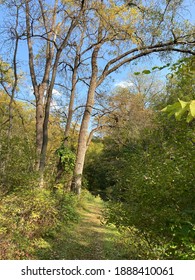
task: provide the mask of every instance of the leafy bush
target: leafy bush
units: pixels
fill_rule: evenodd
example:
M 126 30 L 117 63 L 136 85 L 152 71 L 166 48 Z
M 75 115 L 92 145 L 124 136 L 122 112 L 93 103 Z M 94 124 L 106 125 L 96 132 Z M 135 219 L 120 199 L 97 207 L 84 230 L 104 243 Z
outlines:
M 119 227 L 123 226 L 127 228 L 135 227 L 143 236 L 147 236 L 147 240 L 152 247 L 158 248 L 156 258 L 177 259 L 194 259 L 195 255 L 194 239 L 195 237 L 195 222 L 194 207 L 195 203 L 194 182 L 194 176 L 195 156 L 193 143 L 190 139 L 193 135 L 193 125 L 190 126 L 185 123 L 177 123 L 176 126 L 174 121 L 169 121 L 169 123 L 159 126 L 157 130 L 141 141 L 131 150 L 130 146 L 121 149 L 118 161 L 122 162 L 122 169 L 118 163 L 118 176 L 112 189 L 111 198 L 111 202 L 108 207 L 109 209 L 107 218 L 109 222 L 113 223 Z M 155 257 L 153 252 L 151 256 Z
M 54 196 L 49 190 L 41 189 L 36 189 L 30 190 L 27 188 L 22 191 L 20 190 L 1 198 L 0 215 L 0 238 L 1 242 L 0 255 L 0 259 L 35 259 L 47 256 L 42 253 L 52 249 L 52 240 L 55 236 L 62 226 L 67 226 L 69 222 L 77 220 L 76 206 L 77 200 L 73 195 L 67 194 L 67 195 L 58 193 Z
M 61 162 L 63 165 L 65 171 L 67 172 L 71 172 L 73 170 L 75 163 L 76 156 L 74 152 L 73 152 L 67 147 L 63 145 L 58 149 L 57 148 L 56 153 L 61 160 Z

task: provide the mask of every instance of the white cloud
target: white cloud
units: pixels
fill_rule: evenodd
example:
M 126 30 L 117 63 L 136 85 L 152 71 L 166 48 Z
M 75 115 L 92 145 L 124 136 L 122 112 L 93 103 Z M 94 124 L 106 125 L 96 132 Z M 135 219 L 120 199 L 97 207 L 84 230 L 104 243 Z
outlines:
M 54 100 L 52 100 L 51 103 L 51 107 L 55 107 L 54 108 L 58 107 L 58 105 L 56 101 Z
M 52 91 L 53 95 L 57 96 L 61 96 L 62 95 L 58 90 L 54 89 L 53 88 L 53 93 Z
M 121 81 L 117 83 L 115 83 L 115 87 L 119 87 L 126 88 L 134 86 L 133 85 L 133 83 L 131 82 L 125 81 Z
M 52 94 L 55 96 L 60 96 L 63 94 L 58 91 L 59 90 L 54 89 L 53 88 Z M 28 89 L 29 87 L 29 93 L 31 94 L 35 93 L 34 92 L 33 86 L 29 86 Z

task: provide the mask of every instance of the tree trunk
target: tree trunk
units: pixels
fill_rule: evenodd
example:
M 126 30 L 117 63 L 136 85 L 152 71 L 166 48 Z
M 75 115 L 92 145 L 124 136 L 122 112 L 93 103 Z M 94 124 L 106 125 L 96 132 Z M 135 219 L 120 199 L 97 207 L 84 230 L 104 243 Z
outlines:
M 85 110 L 82 120 L 79 134 L 78 143 L 77 153 L 75 165 L 72 182 L 71 187 L 71 191 L 72 191 L 79 195 L 81 191 L 82 179 L 84 165 L 86 152 L 87 151 L 88 133 L 89 125 L 92 111 L 94 103 L 95 92 L 97 85 L 97 78 L 98 72 L 97 59 L 100 47 L 102 43 L 98 43 L 94 49 L 92 55 L 91 60 L 91 64 L 92 72 L 88 94 L 86 103 Z M 98 41 L 100 42 L 102 37 L 102 32 L 101 25 L 99 26 L 98 35 Z
M 73 115 L 74 110 L 73 110 L 75 98 L 76 89 L 77 81 L 77 75 L 79 63 L 80 56 L 80 52 L 83 41 L 83 37 L 84 35 L 83 33 L 80 44 L 77 47 L 77 51 L 74 63 L 73 71 L 72 76 L 72 85 L 70 99 L 68 110 L 67 120 L 64 134 L 64 138 L 63 145 L 67 147 L 68 147 L 69 143 L 69 139 L 71 128 L 71 126 Z M 64 167 L 60 157 L 57 166 L 57 174 L 55 180 L 56 184 L 60 180 L 62 176 L 64 171 Z
M 63 145 L 67 147 L 69 144 L 69 138 L 71 127 L 73 112 L 74 101 L 75 97 L 76 83 L 76 76 L 75 78 L 75 82 L 73 84 L 74 86 L 72 87 L 70 100 L 69 104 L 68 115 L 65 130 L 64 134 L 64 138 Z M 57 166 L 57 174 L 55 180 L 56 183 L 58 183 L 62 177 L 64 172 L 64 166 L 62 162 L 60 157 Z
M 38 102 L 37 100 L 36 111 L 36 163 L 35 168 L 37 172 L 39 170 L 40 162 L 40 157 L 42 145 L 43 137 L 42 138 L 43 134 L 42 132 L 43 128 L 43 107 L 40 103 L 40 101 Z
M 88 133 L 89 124 L 93 105 L 94 105 L 94 98 L 96 87 L 97 82 L 96 81 L 96 73 L 95 73 L 91 80 L 90 87 L 88 93 L 88 97 L 85 110 L 82 121 L 79 136 L 77 153 L 76 160 L 73 177 L 71 188 L 72 191 L 80 195 L 82 182 L 82 177 L 84 165 L 85 157 L 87 149 Z
M 47 18 L 47 14 L 46 9 L 47 5 L 43 1 L 39 0 L 36 8 L 40 10 L 40 18 L 41 26 L 45 31 L 43 38 L 46 38 L 45 43 L 45 59 L 43 62 L 44 67 L 42 80 L 40 84 L 38 85 L 37 77 L 35 69 L 35 62 L 33 46 L 34 40 L 34 29 L 33 20 L 38 20 L 33 18 L 34 13 L 32 12 L 34 8 L 30 0 L 25 0 L 25 7 L 27 39 L 29 59 L 29 66 L 32 83 L 36 100 L 36 164 L 35 168 L 40 174 L 41 181 L 43 181 L 43 175 L 45 167 L 46 161 L 46 156 L 48 140 L 48 124 L 49 120 L 51 99 L 57 72 L 58 65 L 61 54 L 64 49 L 67 45 L 69 39 L 74 29 L 77 25 L 80 17 L 83 13 L 83 6 L 78 15 L 69 20 L 69 27 L 66 33 L 66 35 L 59 44 L 56 44 L 57 37 L 58 33 L 58 29 L 61 25 L 60 21 L 56 26 L 58 10 L 58 0 L 53 1 L 51 13 L 51 17 Z
M 36 157 L 35 170 L 38 171 L 39 171 L 40 163 L 40 158 L 42 146 L 43 140 L 43 130 L 44 112 L 44 106 L 43 99 L 44 91 L 43 87 L 39 86 L 38 90 L 38 94 L 36 94 Z

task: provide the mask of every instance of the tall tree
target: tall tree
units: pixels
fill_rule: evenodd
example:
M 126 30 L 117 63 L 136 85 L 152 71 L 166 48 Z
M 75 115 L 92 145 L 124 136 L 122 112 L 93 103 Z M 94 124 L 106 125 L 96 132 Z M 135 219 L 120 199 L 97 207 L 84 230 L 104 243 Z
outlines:
M 43 175 L 46 162 L 46 156 L 48 141 L 48 126 L 52 96 L 61 54 L 67 46 L 70 38 L 83 12 L 83 7 L 81 3 L 76 3 L 75 5 L 70 1 L 60 1 L 56 0 L 50 4 L 43 0 L 33 1 L 25 0 L 25 7 L 26 27 L 29 58 L 29 66 L 32 84 L 36 101 L 36 148 L 37 158 L 36 169 L 40 171 L 41 179 Z M 44 67 L 36 69 L 36 63 L 38 59 Z M 38 43 L 41 43 L 41 49 L 37 49 L 36 43 L 38 38 Z M 42 77 L 38 79 L 38 75 Z
M 21 4 L 16 5 L 11 3 L 10 6 L 12 7 L 12 11 L 11 15 L 14 19 L 14 23 L 12 20 L 12 24 L 8 29 L 9 36 L 10 38 L 10 42 L 12 45 L 12 53 L 10 63 L 5 62 L 1 60 L 0 63 L 0 83 L 4 91 L 8 96 L 10 98 L 9 105 L 9 117 L 8 138 L 8 144 L 11 137 L 13 118 L 13 105 L 18 87 L 18 84 L 20 77 L 19 73 L 18 75 L 17 58 L 18 52 L 19 38 L 20 40 L 19 13 L 21 8 Z
M 89 57 L 88 62 L 90 66 L 90 76 L 89 85 L 83 117 L 81 123 L 78 142 L 78 147 L 73 180 L 72 183 L 72 188 L 75 192 L 80 193 L 83 169 L 88 139 L 88 131 L 95 99 L 95 94 L 96 90 L 104 81 L 108 76 L 122 67 L 138 59 L 154 53 L 178 52 L 195 55 L 193 50 L 194 42 L 194 32 L 187 26 L 182 29 L 178 26 L 183 24 L 175 20 L 177 16 L 177 11 L 180 7 L 180 3 L 174 1 L 163 1 L 160 6 L 156 1 L 148 1 L 144 4 L 140 4 L 141 1 L 135 1 L 135 4 L 131 3 L 126 3 L 122 4 L 117 1 L 86 1 L 86 8 L 91 11 L 86 15 L 90 18 L 87 30 L 88 37 L 86 41 L 86 47 L 81 54 Z
M 70 141 L 71 127 L 73 119 L 74 109 L 75 100 L 76 96 L 76 90 L 79 79 L 79 71 L 82 63 L 80 59 L 81 53 L 81 51 L 83 44 L 85 33 L 86 32 L 85 28 L 81 28 L 81 32 L 77 32 L 77 42 L 74 41 L 73 44 L 72 48 L 73 54 L 73 59 L 72 56 L 69 62 L 65 57 L 65 61 L 63 63 L 65 68 L 67 67 L 66 66 L 70 68 L 71 72 L 70 93 L 70 95 L 68 105 L 68 109 L 65 127 L 64 132 L 64 137 L 62 145 L 62 148 L 65 147 L 69 148 L 71 144 Z M 59 161 L 57 167 L 56 183 L 62 177 L 64 169 L 64 165 L 61 157 L 59 157 Z M 66 78 L 68 78 L 67 76 L 66 74 Z

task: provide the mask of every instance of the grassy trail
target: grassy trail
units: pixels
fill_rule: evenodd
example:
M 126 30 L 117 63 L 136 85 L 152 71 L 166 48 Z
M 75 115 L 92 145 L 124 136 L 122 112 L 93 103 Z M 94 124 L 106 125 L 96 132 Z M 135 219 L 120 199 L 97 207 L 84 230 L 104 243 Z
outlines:
M 106 232 L 105 228 L 106 227 L 101 224 L 101 208 L 100 204 L 96 203 L 88 203 L 87 205 L 87 209 L 82 209 L 80 212 L 81 216 L 81 220 L 76 229 L 77 236 L 77 240 L 80 244 L 84 246 L 84 248 L 78 257 L 78 258 L 85 259 L 105 259 L 104 244 L 104 240 Z
M 113 259 L 117 259 L 117 245 L 116 240 L 119 235 L 118 231 L 114 227 L 105 225 L 101 223 L 102 218 L 103 204 L 99 198 L 95 198 L 91 201 L 85 202 L 84 206 L 80 208 L 79 212 L 80 216 L 79 223 L 74 225 L 66 231 L 65 230 L 64 236 L 60 236 L 58 240 L 56 248 L 54 247 L 52 259 L 81 260 L 98 260 Z

